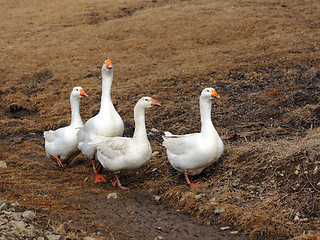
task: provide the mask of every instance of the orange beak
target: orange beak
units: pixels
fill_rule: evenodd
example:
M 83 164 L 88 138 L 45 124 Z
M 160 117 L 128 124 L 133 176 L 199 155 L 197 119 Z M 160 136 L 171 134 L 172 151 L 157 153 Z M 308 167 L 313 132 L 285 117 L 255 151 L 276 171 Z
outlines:
M 83 96 L 87 97 L 88 95 L 86 93 L 83 89 L 80 89 L 80 95 Z
M 110 59 L 107 59 L 106 62 L 106 68 L 110 70 L 112 69 L 112 63 Z
M 214 90 L 212 90 L 212 95 L 211 96 L 213 97 L 220 98 L 220 97 L 216 91 Z
M 161 106 L 158 102 L 151 98 L 151 105 L 154 106 Z

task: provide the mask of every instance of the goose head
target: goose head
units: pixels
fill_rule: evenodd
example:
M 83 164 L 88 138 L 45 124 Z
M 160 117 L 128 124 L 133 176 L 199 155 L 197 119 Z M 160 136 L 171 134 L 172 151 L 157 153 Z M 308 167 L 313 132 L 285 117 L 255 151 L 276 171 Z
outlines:
M 102 68 L 102 72 L 108 72 L 113 70 L 113 68 L 112 63 L 110 59 L 106 59 L 108 60 L 105 60 L 103 65 Z
M 154 106 L 162 106 L 159 103 L 152 98 L 150 97 L 143 97 L 138 101 L 137 106 L 139 106 L 144 108 L 148 108 Z
M 88 96 L 85 91 L 84 91 L 82 87 L 74 87 L 71 93 L 71 96 L 69 97 L 74 98 L 81 98 L 83 96 L 87 97 Z
M 214 97 L 219 98 L 221 97 L 218 94 L 215 90 L 216 89 L 210 88 L 205 88 L 202 92 L 200 96 L 202 98 L 210 99 L 210 100 L 214 98 Z

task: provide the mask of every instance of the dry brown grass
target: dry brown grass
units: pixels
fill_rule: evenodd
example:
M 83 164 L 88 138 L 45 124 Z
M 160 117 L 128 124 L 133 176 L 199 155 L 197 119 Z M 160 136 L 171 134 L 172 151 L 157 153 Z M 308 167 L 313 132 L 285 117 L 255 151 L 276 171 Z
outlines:
M 45 158 L 42 136 L 43 130 L 54 129 L 68 124 L 70 120 L 69 93 L 74 85 L 82 86 L 90 97 L 81 101 L 81 113 L 84 122 L 98 112 L 100 103 L 101 87 L 100 68 L 105 58 L 111 58 L 115 68 L 112 96 L 113 102 L 126 125 L 125 136 L 131 135 L 133 131 L 133 106 L 139 97 L 147 95 L 153 97 L 162 104 L 162 109 L 148 111 L 148 129 L 155 127 L 161 131 L 168 130 L 178 135 L 200 130 L 198 100 L 199 94 L 204 87 L 214 86 L 222 98 L 214 102 L 213 120 L 226 145 L 226 151 L 221 160 L 193 179 L 201 182 L 201 186 L 192 192 L 188 189 L 181 174 L 172 169 L 161 146 L 161 133 L 149 137 L 154 150 L 159 152 L 137 176 L 134 171 L 123 177 L 126 184 L 142 189 L 150 194 L 161 195 L 163 201 L 204 221 L 223 225 L 230 224 L 242 232 L 249 234 L 251 239 L 285 239 L 296 236 L 311 240 L 317 233 L 312 232 L 320 228 L 319 215 L 319 195 L 306 179 L 303 168 L 305 163 L 312 182 L 319 189 L 320 175 L 313 170 L 320 165 L 319 145 L 320 107 L 319 83 L 320 36 L 319 0 L 281 2 L 277 0 L 265 1 L 192 1 L 168 0 L 148 1 L 143 0 L 110 2 L 79 0 L 75 5 L 73 1 L 7 1 L 0 2 L 0 85 L 0 105 L 2 149 L 0 157 L 9 165 L 6 171 L 1 170 L 1 187 L 0 196 L 18 200 L 27 206 L 44 209 L 54 215 L 62 207 L 65 211 L 66 216 L 81 215 L 81 209 L 67 203 L 76 195 L 105 194 L 113 189 L 92 184 L 90 164 L 82 157 L 77 158 L 72 173 L 57 173 L 53 164 Z M 226 213 L 215 215 L 213 209 L 226 208 Z M 24 137 L 23 143 L 13 143 L 14 137 Z M 294 221 L 294 216 L 299 216 L 300 221 Z M 302 232 L 310 232 L 310 238 Z

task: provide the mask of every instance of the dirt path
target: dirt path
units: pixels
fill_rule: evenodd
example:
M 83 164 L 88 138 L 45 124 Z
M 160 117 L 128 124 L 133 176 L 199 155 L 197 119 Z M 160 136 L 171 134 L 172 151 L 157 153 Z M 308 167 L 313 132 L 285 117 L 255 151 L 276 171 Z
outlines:
M 119 196 L 117 199 L 107 199 L 107 196 L 103 196 L 99 195 L 91 196 L 92 200 L 92 204 L 87 204 L 86 206 L 90 212 L 97 216 L 95 219 L 103 225 L 119 226 L 119 231 L 111 233 L 115 239 L 155 239 L 156 237 L 166 239 L 248 239 L 245 237 L 241 237 L 233 235 L 229 233 L 223 232 L 214 226 L 206 226 L 183 214 L 172 210 L 164 205 L 160 204 L 149 196 L 146 195 L 133 190 L 126 192 L 118 192 Z M 106 231 L 101 230 L 101 231 L 105 237 L 111 234 Z

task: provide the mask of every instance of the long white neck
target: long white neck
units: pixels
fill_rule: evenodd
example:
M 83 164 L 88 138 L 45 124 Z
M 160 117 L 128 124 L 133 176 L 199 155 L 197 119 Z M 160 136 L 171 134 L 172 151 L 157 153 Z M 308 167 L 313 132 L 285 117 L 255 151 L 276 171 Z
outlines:
M 80 114 L 79 105 L 80 107 L 80 98 L 74 97 L 70 97 L 71 109 L 71 125 L 76 127 L 77 126 L 83 126 L 83 123 Z
M 139 106 L 136 105 L 134 109 L 134 113 L 135 129 L 133 136 L 134 140 L 139 141 L 148 141 L 147 136 L 145 124 L 145 108 L 143 108 Z
M 111 89 L 113 77 L 113 70 L 108 70 L 110 71 L 102 71 L 102 93 L 101 100 L 100 113 L 102 113 L 108 109 L 109 106 L 110 108 L 110 104 L 113 107 L 111 99 Z
M 201 133 L 204 134 L 211 134 L 216 131 L 212 123 L 211 116 L 211 107 L 212 103 L 211 100 L 207 99 L 202 99 L 200 96 L 200 107 L 201 125 Z

